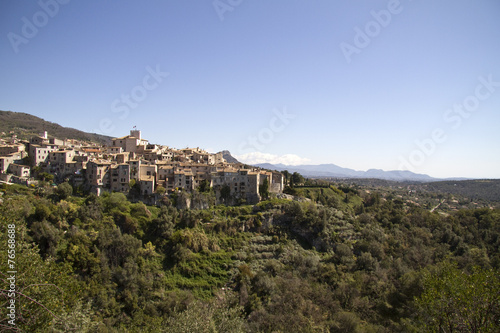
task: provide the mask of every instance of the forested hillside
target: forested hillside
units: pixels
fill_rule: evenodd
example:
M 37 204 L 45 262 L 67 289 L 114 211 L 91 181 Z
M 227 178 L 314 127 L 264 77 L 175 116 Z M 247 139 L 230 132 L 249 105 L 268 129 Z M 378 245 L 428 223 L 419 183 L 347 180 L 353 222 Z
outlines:
M 424 186 L 429 192 L 448 193 L 469 197 L 475 199 L 481 199 L 500 202 L 500 179 L 482 179 L 480 180 L 450 181 L 444 181 L 425 184 Z
M 71 186 L 65 183 L 55 187 L 45 185 L 35 189 L 15 185 L 2 187 L 0 201 L 0 261 L 1 283 L 0 326 L 3 331 L 50 332 L 416 332 L 428 331 L 451 332 L 498 332 L 500 316 L 500 210 L 487 208 L 464 209 L 444 214 L 393 196 L 346 186 L 333 186 L 296 190 L 305 197 L 299 201 L 274 199 L 251 206 L 214 206 L 212 193 L 194 193 L 191 199 L 208 208 L 203 210 L 182 210 L 182 201 L 190 194 L 184 193 L 163 200 L 160 206 L 147 206 L 142 203 L 132 203 L 121 193 L 73 196 Z M 8 226 L 15 224 L 16 233 L 17 307 L 16 328 L 10 326 L 6 315 L 8 302 L 7 262 Z
M 50 122 L 32 115 L 24 113 L 0 110 L 0 132 L 4 132 L 7 134 L 12 131 L 15 134 L 21 139 L 28 139 L 35 135 L 39 135 L 45 131 L 48 131 L 49 135 L 60 139 L 74 139 L 94 142 L 102 144 L 109 144 L 111 139 L 110 137 L 93 133 L 88 133 L 75 129 L 62 126 L 56 123 Z

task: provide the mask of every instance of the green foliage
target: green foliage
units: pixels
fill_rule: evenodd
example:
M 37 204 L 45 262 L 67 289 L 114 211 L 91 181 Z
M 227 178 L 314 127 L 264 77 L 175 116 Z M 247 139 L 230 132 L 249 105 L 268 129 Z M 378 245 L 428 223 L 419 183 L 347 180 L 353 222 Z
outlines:
M 259 185 L 259 193 L 263 200 L 267 200 L 269 197 L 269 181 L 267 177 L 266 177 L 261 185 Z
M 187 249 L 182 247 L 176 249 L 175 259 L 179 262 L 165 275 L 165 286 L 172 290 L 181 289 L 188 289 L 192 291 L 195 296 L 204 299 L 208 299 L 213 296 L 216 290 L 223 287 L 228 281 L 231 275 L 229 271 L 232 265 L 231 254 L 224 251 L 220 251 L 215 253 L 194 253 Z M 185 251 L 182 256 L 179 251 Z
M 284 177 L 284 183 L 285 187 L 288 186 L 290 177 L 291 177 L 291 175 L 288 170 L 284 170 L 283 172 L 282 170 L 282 173 Z
M 50 174 L 46 172 L 43 172 L 38 174 L 38 179 L 43 181 L 52 182 L 54 179 L 54 175 Z
M 212 188 L 211 189 L 210 183 L 209 181 L 205 179 L 206 180 L 201 181 L 199 186 L 198 188 L 199 192 L 206 193 L 210 192 Z
M 297 195 L 297 191 L 293 187 L 289 186 L 285 186 L 284 191 L 283 189 L 283 193 L 291 195 Z
M 300 173 L 296 172 L 295 172 L 291 175 L 290 180 L 290 186 L 293 187 L 304 183 L 305 181 L 305 179 Z
M 332 185 L 324 182 L 307 180 L 307 185 L 290 188 L 298 195 L 294 200 L 271 198 L 256 205 L 214 206 L 215 192 L 181 193 L 156 207 L 130 202 L 122 193 L 106 193 L 101 196 L 75 197 L 59 188 L 43 187 L 33 190 L 20 186 L 1 186 L 0 218 L 4 229 L 6 221 L 14 221 L 18 227 L 20 266 L 23 272 L 18 285 L 25 291 L 18 301 L 27 306 L 20 313 L 26 331 L 180 332 L 184 331 L 237 332 L 415 332 L 439 328 L 439 318 L 449 318 L 457 330 L 475 331 L 471 323 L 482 317 L 483 331 L 495 331 L 498 320 L 498 272 L 500 266 L 500 211 L 488 208 L 464 209 L 444 215 L 413 203 L 402 195 L 365 189 L 351 185 Z M 3 228 L 0 232 L 0 265 L 5 265 L 5 233 Z M 191 199 L 191 210 L 186 207 L 187 199 Z
M 211 302 L 207 303 L 197 301 L 191 304 L 186 310 L 176 313 L 167 320 L 165 327 L 169 327 L 163 332 L 180 333 L 187 332 L 214 333 L 233 332 L 235 333 L 244 332 L 245 323 L 241 315 L 241 310 L 232 295 L 222 294 Z
M 73 275 L 69 264 L 58 263 L 52 258 L 42 259 L 36 247 L 28 241 L 25 224 L 18 220 L 5 217 L 9 215 L 4 213 L 0 223 L 0 244 L 7 244 L 7 224 L 15 224 L 16 236 L 15 257 L 14 261 L 16 270 L 15 277 L 15 294 L 13 298 L 7 296 L 12 293 L 9 286 L 11 280 L 7 280 L 12 274 L 7 272 L 12 270 L 7 265 L 7 251 L 3 249 L 0 253 L 0 279 L 1 283 L 0 292 L 1 299 L 0 306 L 1 312 L 0 327 L 4 328 L 13 327 L 7 321 L 6 311 L 9 300 L 14 298 L 16 307 L 16 327 L 22 331 L 43 332 L 54 323 L 63 323 L 65 313 L 72 312 L 77 302 L 83 295 L 78 282 Z
M 64 200 L 71 196 L 73 192 L 73 188 L 72 187 L 69 183 L 65 182 L 66 183 L 62 183 L 57 186 L 56 194 L 58 195 L 60 200 Z
M 156 193 L 160 195 L 164 195 L 166 193 L 166 189 L 163 187 L 164 186 L 158 185 L 155 190 Z
M 81 302 L 77 302 L 71 310 L 62 312 L 58 319 L 53 318 L 51 323 L 48 325 L 51 327 L 50 332 L 59 333 L 72 332 L 70 331 L 88 333 L 97 331 L 99 327 L 99 323 L 92 320 L 95 315 L 95 313 L 92 309 L 90 302 L 84 305 L 81 304 Z
M 229 186 L 227 185 L 223 185 L 220 191 L 220 195 L 223 202 L 225 203 L 229 202 L 229 200 L 231 196 L 231 190 Z
M 417 301 L 422 313 L 422 319 L 426 330 L 438 332 L 497 332 L 500 328 L 500 272 L 492 270 L 473 267 L 471 274 L 457 268 L 456 265 L 445 264 L 439 266 L 435 272 L 426 274 L 424 281 L 424 291 Z
M 345 193 L 334 187 L 324 186 L 316 186 L 312 187 L 306 186 L 305 187 L 291 188 L 286 189 L 286 193 L 303 197 L 308 198 L 319 204 L 339 209 L 345 210 L 355 206 L 356 204 L 362 202 L 357 197 L 351 194 L 350 200 L 346 201 L 352 203 L 349 205 L 344 202 L 346 197 Z

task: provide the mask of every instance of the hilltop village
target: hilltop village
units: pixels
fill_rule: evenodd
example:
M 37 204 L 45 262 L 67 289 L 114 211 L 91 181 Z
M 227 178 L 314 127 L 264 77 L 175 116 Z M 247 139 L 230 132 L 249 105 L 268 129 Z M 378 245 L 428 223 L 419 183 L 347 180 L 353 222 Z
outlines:
M 75 140 L 50 138 L 46 132 L 27 141 L 18 140 L 15 136 L 7 140 L 0 140 L 0 181 L 30 185 L 37 182 L 34 178 L 46 174 L 53 175 L 55 183 L 68 181 L 75 187 L 79 186 L 92 193 L 100 195 L 104 192 L 120 192 L 128 194 L 133 186 L 142 198 L 150 198 L 155 195 L 174 193 L 182 190 L 191 192 L 203 186 L 213 188 L 219 201 L 225 196 L 255 204 L 261 200 L 260 189 L 264 186 L 269 193 L 281 193 L 285 184 L 282 173 L 268 171 L 238 163 L 228 163 L 221 153 L 212 154 L 199 148 L 174 149 L 167 146 L 152 144 L 142 138 L 140 130 L 131 130 L 130 135 L 112 139 L 110 146 L 102 146 L 92 143 Z

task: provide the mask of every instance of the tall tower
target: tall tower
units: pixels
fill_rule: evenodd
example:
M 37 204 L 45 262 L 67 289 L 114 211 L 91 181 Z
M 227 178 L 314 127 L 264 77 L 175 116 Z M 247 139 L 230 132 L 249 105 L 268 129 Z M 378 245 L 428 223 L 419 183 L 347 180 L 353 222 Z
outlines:
M 140 139 L 141 139 L 141 131 L 136 129 L 130 131 L 130 136 Z

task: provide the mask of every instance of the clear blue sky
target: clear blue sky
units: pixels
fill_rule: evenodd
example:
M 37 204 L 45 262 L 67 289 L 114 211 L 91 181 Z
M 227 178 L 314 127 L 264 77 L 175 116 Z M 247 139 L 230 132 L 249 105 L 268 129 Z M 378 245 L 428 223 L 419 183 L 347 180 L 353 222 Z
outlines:
M 309 164 L 331 163 L 359 170 L 374 168 L 388 170 L 405 169 L 438 177 L 500 178 L 500 2 L 495 0 L 392 1 L 269 0 L 143 1 L 23 1 L 5 0 L 0 3 L 0 109 L 29 113 L 68 127 L 115 136 L 125 135 L 136 125 L 148 141 L 178 148 L 198 146 L 213 151 L 227 149 L 246 162 L 302 163 Z

